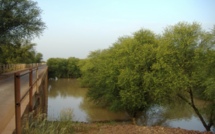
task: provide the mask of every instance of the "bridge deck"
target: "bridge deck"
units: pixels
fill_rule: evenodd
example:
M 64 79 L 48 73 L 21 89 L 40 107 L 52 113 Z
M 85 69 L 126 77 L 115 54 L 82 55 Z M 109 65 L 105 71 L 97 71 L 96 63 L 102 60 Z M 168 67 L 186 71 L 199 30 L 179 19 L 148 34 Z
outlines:
M 14 93 L 14 72 L 12 73 L 8 73 L 6 78 L 4 75 L 5 79 L 0 79 L 0 110 L 0 133 L 2 134 L 6 134 L 13 133 L 13 132 L 15 129 L 15 110 Z M 21 114 L 22 116 L 29 102 L 29 95 L 27 94 L 21 104 Z M 27 93 L 27 88 L 29 83 L 28 78 L 24 78 L 26 79 L 21 80 L 22 89 L 21 94 L 23 95 L 26 91 Z M 43 67 L 38 70 L 38 74 L 39 76 L 43 74 L 45 72 L 46 68 L 47 67 Z M 33 95 L 35 94 L 36 90 L 36 86 L 34 86 L 33 91 Z M 37 84 L 40 85 L 41 83 L 41 79 L 40 79 Z M 1 78 L 3 78 L 2 76 Z M 26 90 L 23 90 L 24 89 Z

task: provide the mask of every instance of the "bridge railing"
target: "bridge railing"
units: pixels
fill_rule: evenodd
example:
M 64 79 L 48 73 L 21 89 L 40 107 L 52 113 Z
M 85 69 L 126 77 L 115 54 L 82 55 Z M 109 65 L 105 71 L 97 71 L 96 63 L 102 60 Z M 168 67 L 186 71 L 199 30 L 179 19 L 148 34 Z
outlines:
M 29 68 L 35 67 L 46 64 L 47 63 L 33 63 L 29 64 L 0 64 L 0 74 L 9 72 L 14 71 L 21 70 Z
M 31 112 L 34 108 L 34 104 L 32 103 L 37 101 L 35 95 L 36 97 L 36 92 L 38 92 L 38 85 L 41 85 L 43 86 L 43 93 L 47 94 L 47 90 L 48 72 L 47 74 L 48 67 L 45 68 L 45 73 L 39 76 L 38 75 L 38 67 L 34 67 L 23 71 L 17 72 L 14 75 L 14 81 L 15 105 L 15 133 L 17 134 L 21 134 L 22 128 L 22 117 L 27 107 L 28 110 L 26 111 Z M 29 85 L 27 90 L 23 95 L 21 92 L 21 77 L 26 76 L 24 75 L 29 75 Z M 36 79 L 34 80 L 33 75 L 34 75 L 33 71 L 36 71 Z M 42 85 L 42 81 L 45 81 L 45 84 Z M 45 99 L 46 101 L 46 98 L 42 98 L 43 100 Z M 26 97 L 28 98 L 26 102 Z M 26 105 L 22 104 L 25 103 Z M 27 105 L 26 103 L 27 101 Z

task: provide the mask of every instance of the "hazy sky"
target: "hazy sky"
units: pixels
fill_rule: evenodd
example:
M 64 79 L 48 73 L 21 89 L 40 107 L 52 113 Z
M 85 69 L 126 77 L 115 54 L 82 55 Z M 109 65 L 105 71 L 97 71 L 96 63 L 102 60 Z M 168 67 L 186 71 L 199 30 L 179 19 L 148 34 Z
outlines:
M 131 35 L 136 31 L 142 28 L 149 29 L 159 34 L 169 25 L 173 25 L 181 21 L 188 22 L 199 22 L 206 31 L 212 29 L 215 24 L 215 0 L 35 0 L 43 11 L 41 16 L 47 27 L 42 36 L 33 40 L 37 45 L 36 50 L 42 53 L 44 60 L 54 57 L 68 58 L 69 57 L 86 58 L 90 51 L 107 48 L 117 41 L 118 38 L 125 35 Z

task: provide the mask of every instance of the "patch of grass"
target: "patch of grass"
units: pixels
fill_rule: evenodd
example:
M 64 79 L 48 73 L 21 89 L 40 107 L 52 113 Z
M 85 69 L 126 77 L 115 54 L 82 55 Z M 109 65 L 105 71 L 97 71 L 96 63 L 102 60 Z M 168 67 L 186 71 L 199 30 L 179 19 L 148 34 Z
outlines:
M 25 121 L 22 131 L 23 134 L 72 134 L 80 132 L 81 133 L 88 133 L 93 130 L 100 130 L 101 127 L 105 125 L 113 125 L 119 124 L 115 121 L 111 121 L 104 123 L 100 122 L 94 123 L 73 122 L 72 120 L 73 116 L 73 113 L 71 109 L 66 109 L 62 110 L 59 116 L 59 121 L 48 121 L 46 117 L 47 117 L 46 114 L 37 114 L 36 118 L 35 116 L 34 118 L 33 113 L 27 116 L 29 117 L 25 119 L 28 121 Z
M 42 114 L 38 114 L 36 117 L 30 118 L 29 119 L 25 124 L 22 130 L 22 133 L 25 134 L 70 134 L 74 133 L 74 123 L 72 121 L 72 110 L 67 110 L 69 109 L 62 111 L 61 115 L 60 116 L 60 121 L 48 121 L 46 117 L 46 115 Z

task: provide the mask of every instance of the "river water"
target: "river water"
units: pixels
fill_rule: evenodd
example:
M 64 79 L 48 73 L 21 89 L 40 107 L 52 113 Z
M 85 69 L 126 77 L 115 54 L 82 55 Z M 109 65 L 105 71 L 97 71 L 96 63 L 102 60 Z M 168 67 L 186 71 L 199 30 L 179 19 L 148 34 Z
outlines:
M 104 108 L 99 107 L 95 105 L 86 98 L 87 88 L 81 88 L 77 79 L 59 79 L 57 80 L 50 80 L 49 83 L 48 106 L 48 120 L 59 120 L 61 113 L 67 113 L 72 114 L 72 120 L 82 122 L 105 121 L 124 121 L 129 120 L 129 116 L 125 113 L 121 112 L 112 112 Z M 169 108 L 157 106 L 153 107 L 145 113 L 140 114 L 139 118 L 137 120 L 138 125 L 157 125 L 164 126 L 194 130 L 205 131 L 205 129 L 198 118 L 195 115 L 192 109 L 184 104 L 177 104 L 177 106 L 173 106 Z M 214 132 L 214 127 L 213 130 Z

